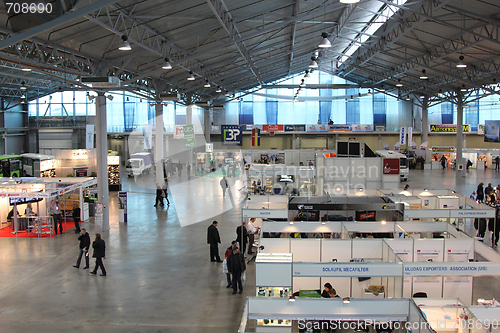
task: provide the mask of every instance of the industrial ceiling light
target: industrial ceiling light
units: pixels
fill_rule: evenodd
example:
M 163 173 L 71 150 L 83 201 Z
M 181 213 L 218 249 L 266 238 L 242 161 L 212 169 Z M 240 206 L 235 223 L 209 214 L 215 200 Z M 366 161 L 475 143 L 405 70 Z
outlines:
M 423 68 L 422 73 L 420 76 L 420 79 L 424 80 L 428 79 L 428 76 L 426 74 L 426 70 L 424 69 Z
M 318 68 L 318 64 L 316 60 L 316 57 L 311 57 L 311 63 L 309 64 L 309 68 Z
M 23 93 L 21 96 L 21 99 L 25 99 L 26 97 Z
M 25 83 L 23 80 L 21 83 L 20 89 L 23 90 L 27 90 L 27 86 L 26 88 Z
M 401 83 L 401 79 L 398 79 L 398 84 L 397 82 L 396 87 L 401 87 L 404 85 Z
M 123 51 L 127 51 L 131 50 L 131 47 L 127 40 L 128 40 L 128 36 L 126 35 L 122 35 L 122 42 L 119 48 L 119 50 Z
M 318 46 L 321 48 L 330 48 L 332 46 L 330 41 L 328 39 L 328 33 L 324 32 L 321 35 L 323 39 L 322 40 L 320 44 Z
M 420 97 L 422 99 L 426 98 L 425 97 L 425 95 L 421 94 Z
M 381 92 L 385 92 L 386 91 L 384 87 L 382 87 L 378 90 Z
M 109 94 L 106 96 L 108 100 L 112 101 L 114 99 L 113 95 Z
M 224 96 L 229 97 L 230 95 L 228 91 L 225 91 Z
M 464 61 L 464 56 L 462 55 L 459 56 L 459 61 L 456 66 L 458 68 L 465 68 L 468 66 L 464 63 L 463 59 Z
M 411 99 L 409 95 L 406 97 L 407 102 L 408 101 L 412 100 Z
M 462 92 L 467 92 L 467 87 L 466 89 L 465 85 L 462 85 L 461 89 L 459 90 Z
M 27 72 L 32 71 L 32 69 L 27 67 L 22 67 L 21 70 Z
M 217 93 L 221 93 L 222 91 L 220 87 L 217 87 L 216 91 Z
M 192 71 L 189 72 L 190 76 L 186 79 L 189 81 L 194 81 L 195 79 L 195 78 Z
M 310 71 L 306 70 L 304 78 L 309 78 L 310 76 L 309 72 Z
M 350 98 L 351 101 L 354 100 L 353 95 L 351 95 Z
M 371 89 L 368 89 L 368 91 L 367 95 L 370 95 L 368 96 L 372 95 Z
M 172 67 L 171 63 L 170 63 L 168 58 L 163 59 L 165 60 L 165 62 L 163 66 L 162 65 L 162 69 L 168 70 L 173 68 Z
M 441 96 L 445 96 L 444 95 L 442 91 L 442 89 L 439 89 L 438 96 L 443 97 Z
M 352 4 L 357 3 L 361 0 L 340 0 L 340 3 L 347 4 Z
M 362 97 L 361 93 L 358 93 L 358 98 L 361 98 Z
M 300 84 L 299 87 L 301 88 L 306 87 L 306 85 L 304 81 L 306 80 L 302 79 Z
M 204 87 L 206 88 L 210 88 L 211 86 L 210 82 L 207 80 L 205 80 Z

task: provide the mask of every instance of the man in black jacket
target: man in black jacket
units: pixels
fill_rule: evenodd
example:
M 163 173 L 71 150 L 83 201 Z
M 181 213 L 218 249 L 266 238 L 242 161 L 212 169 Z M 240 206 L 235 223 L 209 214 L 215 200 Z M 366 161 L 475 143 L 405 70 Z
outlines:
M 246 270 L 246 266 L 244 258 L 242 253 L 240 253 L 238 247 L 233 247 L 233 252 L 228 256 L 227 261 L 227 267 L 228 271 L 232 276 L 232 286 L 233 290 L 232 294 L 236 294 L 238 286 L 240 295 L 243 291 L 243 287 L 241 277 L 245 270 Z
M 211 262 L 222 262 L 219 255 L 218 244 L 222 243 L 221 242 L 219 233 L 217 229 L 218 222 L 217 221 L 213 221 L 213 223 L 208 227 L 207 232 L 207 242 L 210 246 L 210 258 Z
M 248 232 L 246 227 L 247 223 L 248 222 L 244 221 L 243 220 L 242 225 L 238 226 L 236 230 L 237 236 L 237 238 L 236 239 L 240 246 L 244 255 L 246 247 L 248 240 Z
M 94 242 L 92 244 L 93 250 L 94 248 L 93 257 L 97 259 L 96 260 L 95 269 L 89 274 L 96 275 L 97 271 L 99 267 L 101 268 L 101 272 L 100 276 L 106 276 L 107 274 L 104 266 L 102 260 L 105 256 L 105 242 L 101 237 L 100 233 L 96 233 Z
M 82 255 L 85 255 L 85 259 L 86 263 L 84 269 L 88 269 L 89 267 L 89 256 L 88 252 L 90 245 L 90 237 L 85 228 L 82 228 L 80 232 L 80 236 L 78 238 L 79 242 L 80 240 L 79 246 L 80 252 L 79 250 L 79 255 L 77 260 L 76 265 L 72 266 L 78 269 L 80 265 L 81 261 Z

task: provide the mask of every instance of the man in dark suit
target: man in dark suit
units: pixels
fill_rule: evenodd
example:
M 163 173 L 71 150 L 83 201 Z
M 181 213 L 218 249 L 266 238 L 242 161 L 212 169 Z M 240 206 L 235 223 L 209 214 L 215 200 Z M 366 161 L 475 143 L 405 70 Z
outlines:
M 105 256 L 105 242 L 101 237 L 100 233 L 96 233 L 94 242 L 92 244 L 93 250 L 94 248 L 93 257 L 97 259 L 96 260 L 95 269 L 89 274 L 96 275 L 97 271 L 99 267 L 101 268 L 101 272 L 100 276 L 106 276 L 107 274 L 104 266 L 102 260 Z
M 82 228 L 80 232 L 80 236 L 78 237 L 79 243 L 79 250 L 80 248 L 79 254 L 76 265 L 72 266 L 78 269 L 80 265 L 81 261 L 83 255 L 85 255 L 85 260 L 86 264 L 84 268 L 84 269 L 88 269 L 89 267 L 89 256 L 88 251 L 90 246 L 91 240 L 89 234 L 87 233 L 85 228 Z
M 242 225 L 238 226 L 236 230 L 237 235 L 237 239 L 236 239 L 240 246 L 244 255 L 246 247 L 248 240 L 248 232 L 246 227 L 247 223 L 248 222 L 244 221 L 243 220 Z
M 207 242 L 210 246 L 210 258 L 211 262 L 222 262 L 219 255 L 218 244 L 222 243 L 221 242 L 219 233 L 217 229 L 218 222 L 217 221 L 213 221 L 213 223 L 208 227 L 207 232 Z
M 233 290 L 232 294 L 236 294 L 238 286 L 240 295 L 243 291 L 242 278 L 241 280 L 242 275 L 246 269 L 245 261 L 242 253 L 240 253 L 238 248 L 234 246 L 232 254 L 229 255 L 227 259 L 227 265 L 228 271 L 232 277 L 232 286 Z

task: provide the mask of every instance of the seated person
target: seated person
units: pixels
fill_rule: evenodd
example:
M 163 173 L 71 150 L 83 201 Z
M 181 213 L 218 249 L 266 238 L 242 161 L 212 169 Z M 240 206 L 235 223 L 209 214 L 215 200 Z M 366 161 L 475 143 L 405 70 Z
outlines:
M 36 216 L 36 215 L 33 210 L 32 208 L 32 204 L 28 202 L 27 207 L 25 210 L 25 216 L 27 217 L 31 217 Z
M 7 221 L 11 222 L 12 220 L 13 222 L 14 208 L 12 208 L 8 214 L 7 219 Z M 17 216 L 20 217 L 19 211 L 18 213 L 17 211 Z
M 330 291 L 334 290 L 331 284 L 329 283 L 325 283 L 324 285 L 324 289 L 321 294 L 321 297 L 324 298 L 331 298 L 330 293 Z

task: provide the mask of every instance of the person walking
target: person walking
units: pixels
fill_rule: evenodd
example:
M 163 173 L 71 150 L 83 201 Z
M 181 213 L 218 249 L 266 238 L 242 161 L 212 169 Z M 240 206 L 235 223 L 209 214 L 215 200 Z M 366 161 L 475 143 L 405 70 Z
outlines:
M 208 227 L 207 232 L 207 242 L 210 246 L 210 258 L 211 262 L 222 262 L 219 255 L 218 244 L 221 244 L 220 237 L 217 227 L 218 223 L 217 221 L 213 221 L 211 225 Z
M 482 203 L 484 200 L 484 187 L 483 189 L 484 183 L 482 182 L 481 181 L 478 185 L 476 192 L 477 194 L 477 201 Z
M 490 196 L 493 191 L 494 191 L 492 185 L 491 187 L 491 183 L 488 183 L 488 185 L 484 190 L 485 197 L 487 202 L 490 202 Z
M 233 247 L 233 252 L 228 256 L 227 263 L 228 272 L 232 275 L 232 286 L 233 290 L 232 294 L 236 294 L 238 287 L 240 295 L 243 292 L 242 275 L 246 271 L 246 266 L 244 258 L 242 253 L 240 253 L 238 247 Z
M 78 203 L 75 203 L 74 206 L 72 213 L 73 220 L 75 225 L 75 234 L 81 233 L 80 232 L 81 230 L 79 225 L 80 221 L 81 210 L 79 207 Z
M 249 246 L 248 247 L 248 254 L 251 255 L 253 254 L 253 244 L 255 240 L 255 234 L 257 234 L 260 228 L 255 226 L 255 224 L 254 224 L 256 220 L 255 218 L 250 218 L 250 220 L 247 225 L 248 239 Z
M 154 207 L 158 207 L 158 202 L 162 208 L 164 207 L 163 198 L 163 189 L 159 186 L 161 185 L 157 184 L 156 192 L 156 196 L 155 203 Z
M 500 170 L 499 167 L 500 169 L 499 164 L 500 166 L 500 156 L 497 156 L 495 159 L 495 164 L 496 162 L 495 169 L 496 171 Z
M 168 189 L 167 180 L 164 184 L 163 182 L 162 195 L 162 197 L 166 199 L 167 205 L 168 206 L 170 205 L 168 197 Z
M 83 255 L 85 255 L 85 260 L 86 264 L 84 268 L 84 269 L 88 269 L 89 267 L 89 253 L 88 253 L 91 241 L 90 237 L 91 236 L 87 233 L 85 228 L 80 229 L 80 236 L 78 237 L 79 243 L 79 255 L 77 260 L 76 265 L 72 266 L 78 269 L 80 266 L 81 260 Z
M 186 169 L 187 171 L 188 179 L 192 178 L 191 177 L 191 164 L 189 163 L 187 163 Z
M 96 258 L 95 266 L 94 270 L 90 272 L 90 274 L 95 275 L 97 274 L 98 268 L 101 268 L 101 272 L 100 276 L 106 276 L 107 274 L 105 267 L 104 267 L 102 259 L 105 258 L 105 242 L 101 237 L 100 233 L 96 233 L 95 238 L 95 239 L 92 244 L 93 250 L 93 257 Z
M 177 165 L 177 169 L 179 177 L 183 176 L 182 175 L 182 171 L 183 167 L 181 162 L 179 161 Z
M 446 168 L 447 160 L 445 156 L 443 155 L 440 160 L 442 168 L 443 169 L 445 169 Z
M 226 266 L 227 268 L 227 260 L 228 256 L 232 254 L 234 248 L 237 248 L 237 241 L 235 240 L 233 240 L 231 244 L 226 250 L 225 252 Z M 231 288 L 232 286 L 231 275 L 228 270 L 228 272 L 226 274 L 227 281 L 227 285 L 226 288 Z M 239 252 L 239 249 L 238 250 Z
M 61 211 L 59 203 L 59 198 L 56 198 L 54 202 L 53 200 L 51 207 L 50 205 L 50 212 L 53 218 L 54 228 L 55 234 L 57 235 L 58 234 L 57 229 L 59 223 L 59 231 L 61 234 L 63 233 Z
M 237 227 L 236 231 L 237 237 L 237 239 L 236 239 L 242 251 L 242 254 L 244 254 L 248 240 L 248 232 L 246 227 L 247 223 L 246 221 L 243 221 L 241 225 Z
M 225 176 L 221 179 L 220 184 L 222 191 L 223 195 L 223 199 L 224 198 L 226 194 L 226 191 L 229 186 L 228 182 Z

